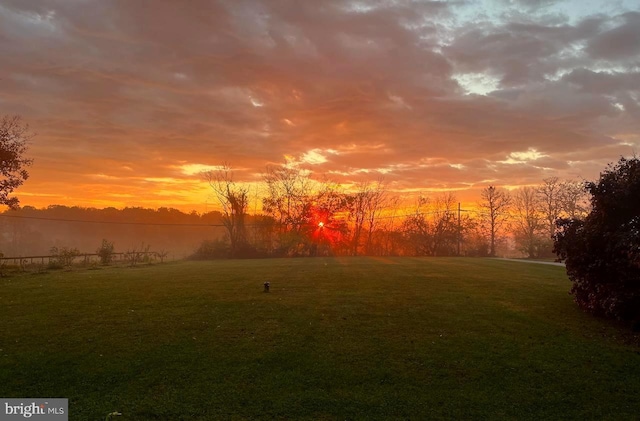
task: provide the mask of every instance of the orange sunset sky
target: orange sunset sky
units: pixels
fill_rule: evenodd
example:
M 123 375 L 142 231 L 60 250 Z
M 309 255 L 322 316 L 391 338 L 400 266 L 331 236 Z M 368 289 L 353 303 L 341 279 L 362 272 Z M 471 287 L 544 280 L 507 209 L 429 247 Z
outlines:
M 473 202 L 486 185 L 511 186 L 537 184 L 547 176 L 594 179 L 608 163 L 637 152 L 640 145 L 640 5 L 635 1 L 587 1 L 509 0 L 459 1 L 324 0 L 312 1 L 274 0 L 178 1 L 144 0 L 0 0 L 0 114 L 19 114 L 35 133 L 28 155 L 34 159 L 30 178 L 16 193 L 22 204 L 40 207 L 49 205 L 173 207 L 204 212 L 215 204 L 198 172 L 226 162 L 236 169 L 237 180 L 257 182 L 268 163 L 296 162 L 314 172 L 348 186 L 383 176 L 390 189 L 399 193 L 455 190 L 460 200 Z

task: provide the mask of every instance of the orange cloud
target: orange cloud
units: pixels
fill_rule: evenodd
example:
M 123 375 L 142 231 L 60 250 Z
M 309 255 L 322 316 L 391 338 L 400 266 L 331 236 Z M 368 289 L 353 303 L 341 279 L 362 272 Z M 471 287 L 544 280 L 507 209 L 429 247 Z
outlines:
M 218 2 L 199 0 L 182 3 L 160 2 L 150 9 L 139 2 L 88 2 L 82 6 L 63 0 L 35 2 L 9 0 L 0 5 L 0 42 L 3 52 L 3 74 L 0 80 L 0 114 L 21 114 L 37 134 L 29 151 L 35 162 L 29 180 L 18 192 L 23 204 L 44 205 L 54 203 L 89 206 L 166 206 L 201 210 L 209 200 L 207 186 L 197 177 L 200 170 L 213 169 L 226 162 L 239 169 L 240 181 L 257 182 L 266 165 L 291 157 L 319 177 L 328 176 L 345 185 L 382 176 L 400 192 L 452 189 L 470 198 L 488 183 L 511 186 L 533 184 L 550 175 L 592 178 L 609 162 L 640 147 L 640 48 L 630 40 L 637 39 L 640 13 L 629 10 L 573 10 L 545 1 L 494 2 L 491 10 L 478 10 L 474 2 L 393 2 L 337 0 L 295 3 L 258 0 Z

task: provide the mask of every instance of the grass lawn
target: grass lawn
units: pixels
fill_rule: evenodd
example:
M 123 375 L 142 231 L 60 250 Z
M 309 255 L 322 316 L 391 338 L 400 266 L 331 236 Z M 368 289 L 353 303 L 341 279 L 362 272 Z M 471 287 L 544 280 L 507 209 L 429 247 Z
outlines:
M 179 262 L 132 268 L 110 268 L 17 275 L 0 279 L 0 397 L 69 397 L 70 420 L 102 420 L 113 410 L 123 413 L 117 420 L 311 419 L 612 419 L 637 419 L 640 415 L 640 349 L 638 338 L 616 325 L 582 314 L 566 291 L 571 287 L 562 267 L 485 259 L 409 258 L 318 258 L 204 262 Z M 262 293 L 264 281 L 271 281 L 271 293 Z

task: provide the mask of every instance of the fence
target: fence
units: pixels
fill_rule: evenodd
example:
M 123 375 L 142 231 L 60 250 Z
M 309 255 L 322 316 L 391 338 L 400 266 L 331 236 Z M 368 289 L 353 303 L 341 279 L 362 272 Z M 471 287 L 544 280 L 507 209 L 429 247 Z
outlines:
M 30 256 L 8 257 L 0 257 L 0 265 L 5 266 L 17 266 L 21 267 L 41 265 L 41 266 L 48 265 L 59 260 L 61 256 L 57 255 L 49 255 L 45 256 Z M 139 251 L 135 252 L 123 252 L 110 254 L 112 263 L 129 262 L 138 263 L 145 261 L 157 260 L 164 261 L 167 257 L 167 253 L 162 253 L 150 251 Z M 71 262 L 75 264 L 80 264 L 89 265 L 95 263 L 99 263 L 101 259 L 99 254 L 91 253 L 81 253 L 71 258 Z

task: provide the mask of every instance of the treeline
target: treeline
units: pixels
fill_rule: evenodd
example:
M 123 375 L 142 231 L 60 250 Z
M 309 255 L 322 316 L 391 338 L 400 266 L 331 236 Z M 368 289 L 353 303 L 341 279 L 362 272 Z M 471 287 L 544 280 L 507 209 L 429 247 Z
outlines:
M 588 212 L 588 200 L 582 183 L 562 181 L 555 177 L 544 179 L 540 184 L 509 191 L 491 186 L 484 188 L 474 206 L 463 209 L 453 191 L 429 196 L 422 195 L 407 204 L 407 198 L 393 193 L 382 180 L 361 183 L 347 190 L 335 183 L 313 179 L 309 172 L 295 166 L 283 165 L 269 168 L 265 175 L 261 215 L 249 215 L 249 191 L 246 185 L 234 181 L 232 171 L 228 168 L 206 174 L 221 210 L 203 214 L 182 212 L 172 208 L 148 209 L 141 208 L 107 209 L 55 206 L 39 209 L 28 206 L 0 213 L 0 251 L 6 256 L 49 255 L 53 248 L 75 248 L 84 253 L 95 253 L 104 238 L 113 244 L 117 252 L 146 248 L 158 252 L 166 252 L 172 259 L 189 257 L 197 259 L 343 255 L 406 256 L 477 256 L 520 255 L 530 257 L 551 257 L 555 222 L 559 217 L 581 218 Z
M 529 186 L 511 191 L 490 186 L 482 190 L 474 209 L 461 209 L 455 193 L 447 192 L 432 196 L 420 196 L 414 204 L 407 206 L 402 197 L 392 194 L 383 181 L 363 182 L 348 191 L 333 182 L 312 179 L 309 172 L 296 166 L 284 165 L 269 168 L 264 176 L 263 215 L 253 219 L 253 224 L 247 224 L 249 199 L 248 187 L 234 181 L 233 172 L 228 167 L 207 174 L 208 180 L 220 203 L 225 236 L 217 241 L 204 243 L 196 254 L 199 258 L 228 256 L 232 257 L 341 255 L 484 256 L 519 253 L 528 257 L 551 257 L 555 222 L 559 217 L 580 218 L 585 216 L 589 206 L 583 182 L 562 181 L 555 177 L 545 179 L 537 186 Z
M 224 236 L 224 229 L 221 225 L 222 215 L 217 211 L 204 214 L 186 213 L 170 208 L 161 208 L 156 210 L 140 208 L 128 208 L 120 209 L 110 208 L 102 209 L 60 206 L 56 205 L 41 209 L 26 206 L 15 210 L 8 210 L 0 214 L 0 251 L 6 256 L 21 256 L 50 255 L 53 248 L 74 248 L 84 253 L 95 253 L 105 239 L 114 244 L 115 251 L 120 252 L 148 247 L 153 251 L 167 250 L 171 258 L 183 258 L 191 254 L 204 240 Z

